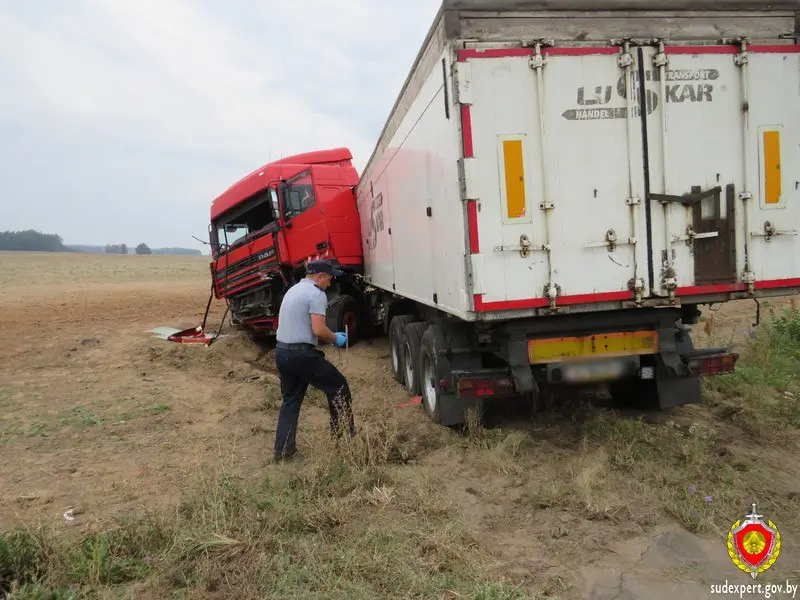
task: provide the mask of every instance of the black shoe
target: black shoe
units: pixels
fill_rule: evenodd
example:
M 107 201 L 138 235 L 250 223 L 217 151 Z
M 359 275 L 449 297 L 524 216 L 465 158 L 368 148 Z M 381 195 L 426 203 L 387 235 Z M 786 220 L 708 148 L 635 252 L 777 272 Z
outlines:
M 296 456 L 297 452 L 296 451 L 284 454 L 274 454 L 274 462 L 278 463 L 281 462 L 285 462 L 291 460 Z

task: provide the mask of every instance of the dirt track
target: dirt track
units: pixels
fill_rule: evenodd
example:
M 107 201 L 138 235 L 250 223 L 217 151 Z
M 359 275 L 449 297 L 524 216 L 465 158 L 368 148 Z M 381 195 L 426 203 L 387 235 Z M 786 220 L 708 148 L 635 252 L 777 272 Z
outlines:
M 141 507 L 168 507 L 178 500 L 190 478 L 220 463 L 255 482 L 269 465 L 278 394 L 270 355 L 242 336 L 223 338 L 210 348 L 181 346 L 154 339 L 145 331 L 158 326 L 190 327 L 200 322 L 208 292 L 208 259 L 182 257 L 25 254 L 0 254 L 0 329 L 5 343 L 0 347 L 0 442 L 7 459 L 0 464 L 0 481 L 4 481 L 0 525 L 4 528 L 35 520 L 64 528 L 63 512 L 77 506 L 76 526 L 87 527 Z M 395 409 L 407 397 L 391 378 L 384 339 L 343 352 L 328 350 L 330 358 L 346 373 L 354 391 L 356 414 L 398 413 L 404 429 L 424 441 L 410 464 L 442 480 L 467 521 L 496 549 L 498 572 L 525 580 L 548 581 L 553 597 L 604 600 L 632 598 L 707 598 L 707 583 L 749 582 L 730 562 L 723 539 L 702 539 L 665 520 L 654 518 L 623 491 L 603 489 L 603 459 L 576 455 L 579 442 L 568 425 L 521 425 L 512 427 L 541 444 L 538 455 L 522 456 L 515 450 L 481 455 L 482 464 L 468 460 L 451 434 L 429 424 L 419 408 Z M 529 499 L 541 493 L 545 477 L 579 464 L 594 516 L 541 506 Z M 725 307 L 715 318 L 714 337 L 744 338 L 754 315 L 752 302 Z M 328 415 L 320 396 L 312 393 L 301 414 L 300 451 L 310 442 L 310 430 L 324 428 Z M 798 539 L 787 531 L 782 561 L 770 580 L 780 582 L 799 572 Z M 675 420 L 689 424 L 707 418 L 700 407 L 679 410 Z M 797 456 L 785 457 L 787 486 L 798 479 Z M 217 327 L 224 307 L 214 302 L 208 325 Z M 624 509 L 636 518 L 621 520 L 607 516 Z

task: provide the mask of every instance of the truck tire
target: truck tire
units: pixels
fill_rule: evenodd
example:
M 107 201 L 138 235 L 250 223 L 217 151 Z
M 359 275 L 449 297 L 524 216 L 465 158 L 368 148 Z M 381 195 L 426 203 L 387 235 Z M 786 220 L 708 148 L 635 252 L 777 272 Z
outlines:
M 411 315 L 400 315 L 391 319 L 389 331 L 390 357 L 393 377 L 397 383 L 404 383 L 404 372 L 405 374 L 403 359 L 403 329 L 410 323 L 414 322 L 415 318 Z
M 359 341 L 361 332 L 359 327 L 360 323 L 358 307 L 358 303 L 352 296 L 346 295 L 342 295 L 335 299 L 328 307 L 327 324 L 330 329 L 335 332 L 344 332 L 347 328 L 348 334 L 348 344 L 351 346 Z
M 436 424 L 441 424 L 441 410 L 439 381 L 443 379 L 449 379 L 451 374 L 451 367 L 447 359 L 439 353 L 446 349 L 443 333 L 440 327 L 432 324 L 422 335 L 418 370 L 420 374 L 421 385 L 422 405 L 430 419 Z
M 403 351 L 404 383 L 407 391 L 412 397 L 420 395 L 422 386 L 420 369 L 419 368 L 420 360 L 419 360 L 422 336 L 429 324 L 425 321 L 408 323 L 403 329 L 402 347 Z

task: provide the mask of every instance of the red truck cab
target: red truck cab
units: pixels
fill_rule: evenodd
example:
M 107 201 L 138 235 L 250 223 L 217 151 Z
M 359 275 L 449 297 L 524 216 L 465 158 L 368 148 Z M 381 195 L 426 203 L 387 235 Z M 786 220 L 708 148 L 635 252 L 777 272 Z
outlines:
M 352 163 L 352 155 L 346 147 L 294 155 L 265 165 L 234 184 L 212 202 L 209 231 L 212 254 L 211 270 L 214 296 L 228 300 L 234 322 L 259 332 L 274 332 L 277 328 L 277 318 L 280 302 L 285 291 L 304 275 L 304 266 L 310 259 L 325 258 L 333 260 L 351 277 L 363 273 L 361 230 L 354 190 L 359 177 Z

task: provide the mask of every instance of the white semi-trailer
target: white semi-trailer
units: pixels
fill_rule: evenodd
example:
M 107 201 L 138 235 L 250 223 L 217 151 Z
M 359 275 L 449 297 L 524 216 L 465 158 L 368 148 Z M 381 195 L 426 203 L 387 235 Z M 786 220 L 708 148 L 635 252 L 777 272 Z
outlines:
M 364 241 L 365 280 L 373 290 L 372 307 L 391 337 L 393 373 L 411 394 L 421 394 L 430 417 L 443 424 L 463 423 L 467 407 L 480 409 L 488 399 L 514 393 L 535 396 L 543 384 L 609 383 L 612 394 L 643 406 L 665 407 L 702 401 L 698 376 L 731 371 L 738 356 L 723 349 L 695 350 L 685 325 L 696 324 L 700 305 L 799 293 L 800 289 L 800 51 L 798 40 L 800 2 L 743 0 L 444 0 L 355 190 Z

